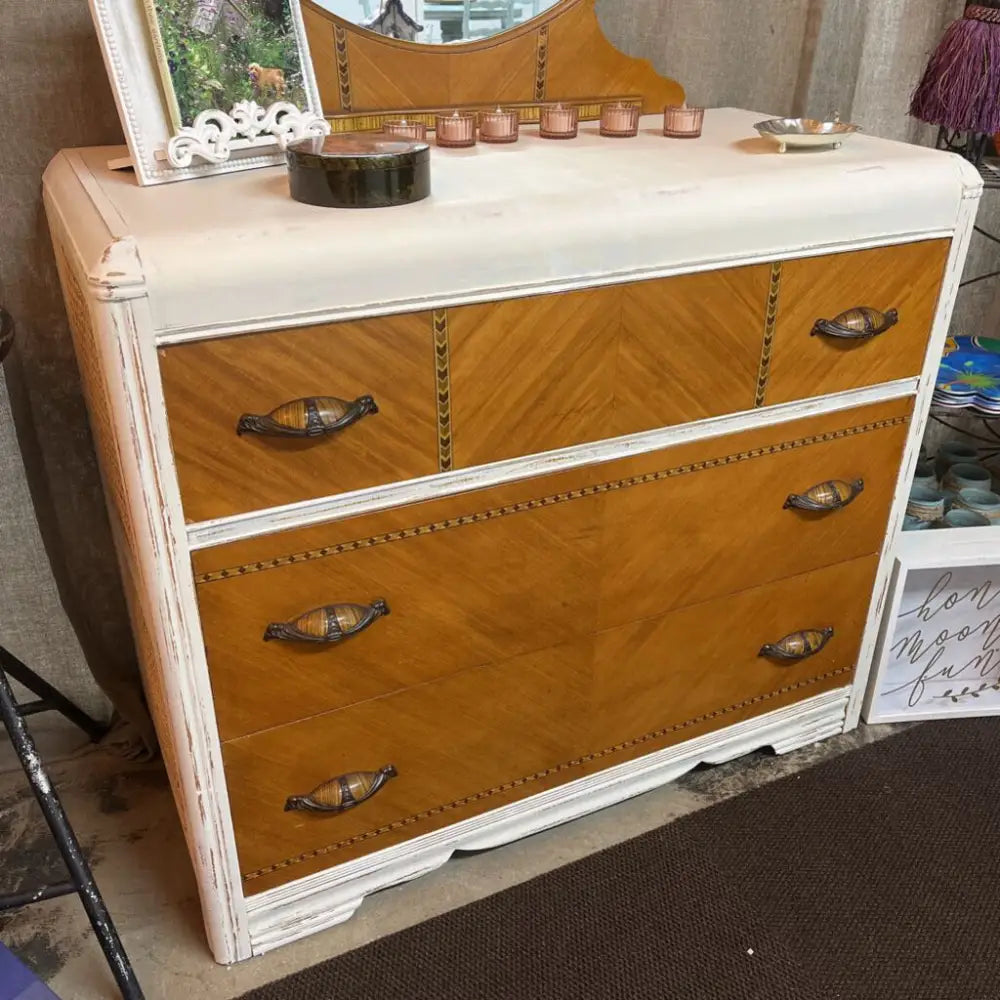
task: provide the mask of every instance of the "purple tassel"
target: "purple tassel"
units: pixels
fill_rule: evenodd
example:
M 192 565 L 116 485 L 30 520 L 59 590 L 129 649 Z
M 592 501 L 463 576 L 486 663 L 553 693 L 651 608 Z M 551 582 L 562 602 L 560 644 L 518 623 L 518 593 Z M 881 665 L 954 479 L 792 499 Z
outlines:
M 951 24 L 930 60 L 920 83 L 912 96 L 909 114 L 923 121 L 952 130 L 978 132 L 992 135 L 1000 132 L 1000 23 L 966 17 Z

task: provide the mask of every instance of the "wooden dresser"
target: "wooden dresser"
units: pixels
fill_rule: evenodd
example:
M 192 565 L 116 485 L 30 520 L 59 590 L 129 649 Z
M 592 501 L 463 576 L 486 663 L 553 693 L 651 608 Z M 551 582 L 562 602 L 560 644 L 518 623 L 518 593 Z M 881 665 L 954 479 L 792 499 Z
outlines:
M 432 152 L 433 198 L 402 209 L 336 213 L 291 202 L 284 171 L 268 169 L 145 190 L 105 168 L 111 149 L 63 151 L 48 169 L 44 192 L 152 706 L 200 886 L 209 941 L 219 962 L 240 960 L 348 918 L 369 893 L 443 865 L 454 851 L 494 846 L 654 788 L 702 762 L 723 762 L 765 745 L 781 753 L 856 726 L 875 639 L 891 552 L 978 201 L 979 175 L 955 156 L 859 136 L 833 153 L 778 154 L 752 131 L 760 113 L 710 110 L 700 141 L 668 142 L 651 114 L 632 141 L 603 140 L 591 122 L 573 143 L 544 143 L 528 127 L 516 147 Z M 830 324 L 859 306 L 886 332 L 858 339 Z

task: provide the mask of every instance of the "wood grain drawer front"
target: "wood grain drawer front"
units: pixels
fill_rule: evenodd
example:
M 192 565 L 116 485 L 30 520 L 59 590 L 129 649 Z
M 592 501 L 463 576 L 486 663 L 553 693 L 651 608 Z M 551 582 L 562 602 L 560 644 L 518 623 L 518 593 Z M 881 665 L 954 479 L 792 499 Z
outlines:
M 783 262 L 781 266 L 777 314 L 764 402 L 773 405 L 918 375 L 922 369 L 950 245 L 947 238 Z M 818 331 L 817 321 L 834 321 L 841 313 L 864 306 L 886 317 L 894 310 L 898 320 L 881 334 L 859 340 Z
M 855 664 L 878 559 L 867 557 L 821 570 L 488 666 L 465 671 L 440 681 L 225 744 L 224 757 L 241 868 L 250 894 L 470 817 L 599 770 L 848 683 Z M 343 812 L 311 812 L 302 800 L 334 778 L 360 771 L 373 773 L 391 764 L 395 774 L 365 801 Z M 804 628 L 834 630 L 824 646 L 804 660 L 785 661 L 760 654 L 766 645 Z M 312 799 L 332 804 L 342 797 L 337 785 L 319 790 Z M 364 785 L 350 782 L 356 798 L 363 797 Z
M 439 466 L 432 317 L 426 313 L 211 340 L 161 349 L 159 353 L 164 392 L 186 519 L 195 522 L 436 473 Z M 237 427 L 244 415 L 265 417 L 284 404 L 295 400 L 336 398 L 350 404 L 371 396 L 378 411 L 348 414 L 343 429 L 307 437 L 276 436 L 273 428 Z M 294 413 L 284 420 L 304 417 L 305 413 Z
M 447 337 L 450 355 L 450 413 L 455 467 L 467 467 L 753 408 L 772 268 L 761 265 L 450 309 L 447 314 Z
M 566 642 L 580 636 L 880 550 L 912 401 L 905 399 L 670 448 L 661 452 L 194 553 L 198 594 L 221 735 L 224 740 L 295 721 L 480 665 Z M 267 627 L 293 623 L 312 610 L 351 603 L 360 609 L 318 613 L 297 628 L 312 628 L 316 638 L 365 617 L 378 598 L 389 608 L 348 641 L 312 642 L 287 634 L 265 643 Z M 788 497 L 830 480 L 864 485 L 850 505 L 821 514 L 786 507 Z

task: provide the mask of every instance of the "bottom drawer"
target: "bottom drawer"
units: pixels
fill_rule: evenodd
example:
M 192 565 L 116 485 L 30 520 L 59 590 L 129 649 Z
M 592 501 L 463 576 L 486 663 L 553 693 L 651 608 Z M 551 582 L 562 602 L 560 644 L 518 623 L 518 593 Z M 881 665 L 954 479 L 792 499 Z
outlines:
M 850 684 L 878 562 L 872 555 L 523 655 L 227 743 L 223 750 L 245 892 L 252 894 L 467 818 L 593 772 L 828 690 Z M 391 763 L 397 773 L 365 801 L 339 814 L 285 809 L 289 797 L 305 796 L 330 779 L 354 772 L 371 772 Z M 819 651 L 799 661 L 761 655 L 762 646 L 799 630 L 833 628 L 833 634 Z

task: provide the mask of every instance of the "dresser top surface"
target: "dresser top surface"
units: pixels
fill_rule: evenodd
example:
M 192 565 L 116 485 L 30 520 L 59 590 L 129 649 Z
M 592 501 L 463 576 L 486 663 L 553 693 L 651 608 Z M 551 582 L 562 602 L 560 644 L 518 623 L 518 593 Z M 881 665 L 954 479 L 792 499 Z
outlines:
M 752 126 L 767 115 L 735 109 L 708 110 L 700 140 L 663 138 L 661 115 L 644 116 L 636 139 L 603 139 L 596 123 L 582 123 L 576 141 L 542 140 L 534 127 L 524 127 L 518 144 L 454 150 L 432 149 L 432 196 L 413 205 L 375 210 L 330 210 L 292 201 L 285 168 L 258 169 L 143 189 L 129 171 L 110 171 L 106 161 L 119 151 L 106 148 L 63 151 L 46 172 L 46 200 L 62 217 L 91 283 L 105 299 L 148 293 L 155 329 L 168 338 L 419 308 L 869 244 L 946 234 L 955 228 L 961 199 L 977 196 L 982 184 L 974 168 L 952 154 L 857 134 L 838 149 L 792 150 L 783 155 Z

